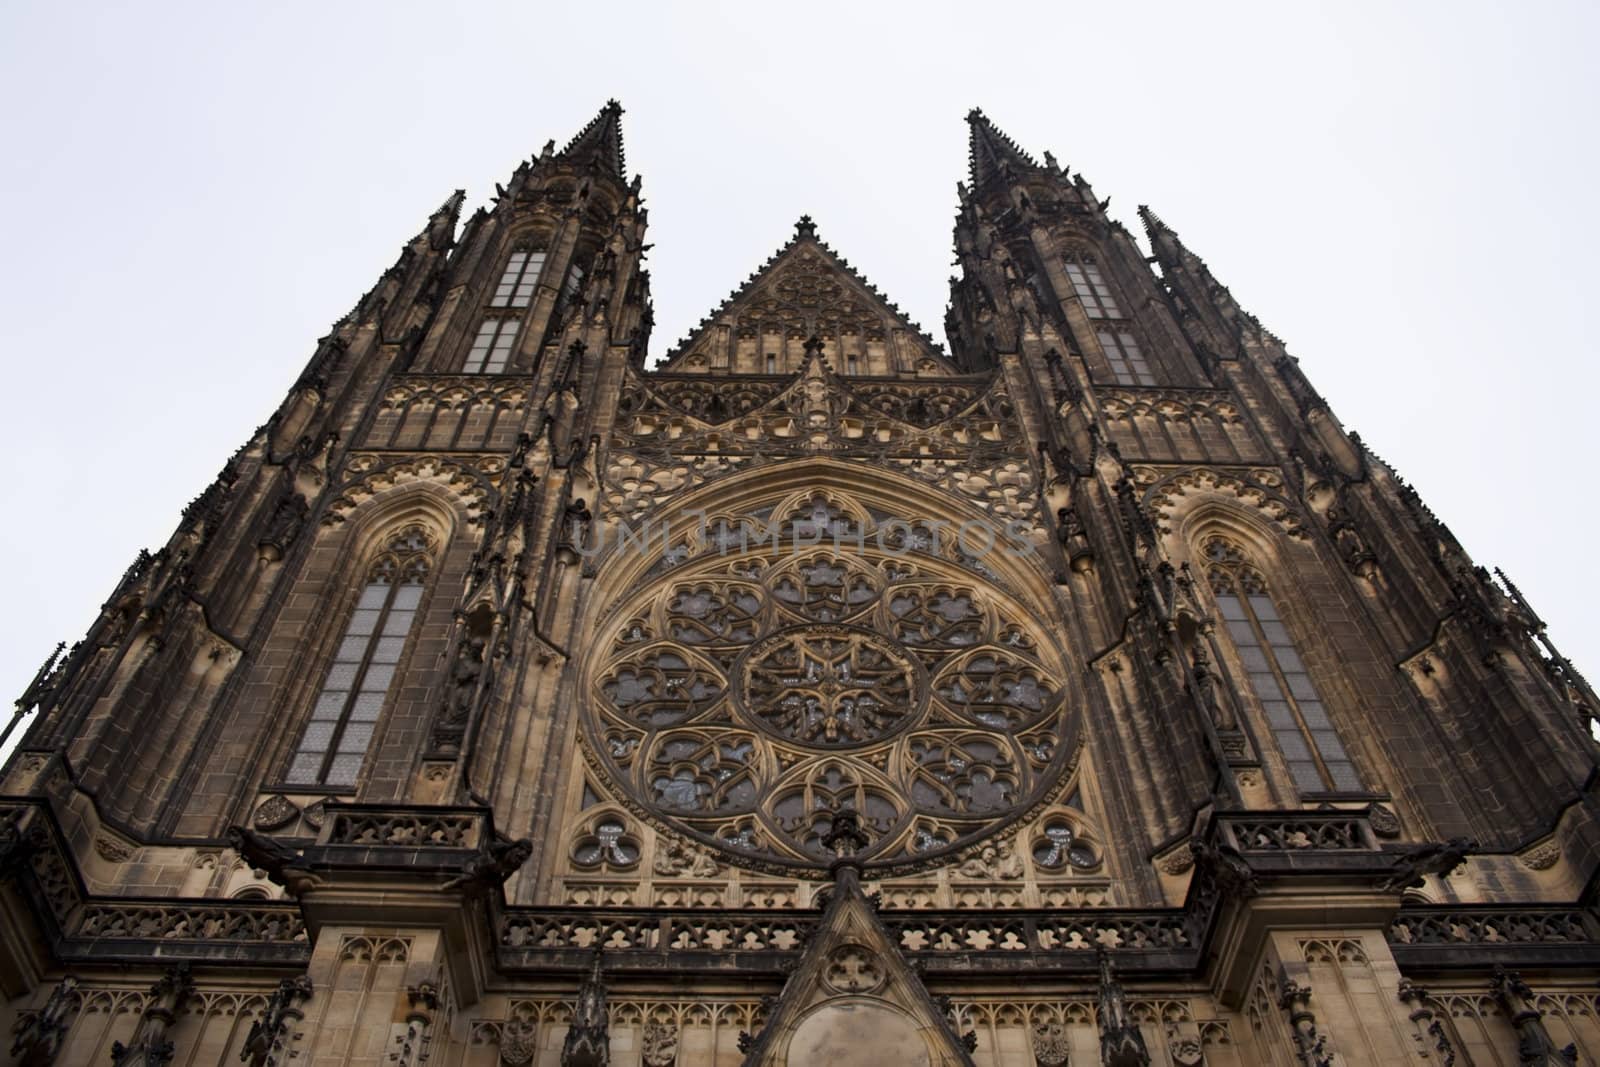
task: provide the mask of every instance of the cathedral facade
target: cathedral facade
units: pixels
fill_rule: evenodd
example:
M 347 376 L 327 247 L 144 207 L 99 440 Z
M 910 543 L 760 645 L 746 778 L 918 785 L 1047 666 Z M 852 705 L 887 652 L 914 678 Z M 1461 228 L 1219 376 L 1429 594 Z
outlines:
M 1335 417 L 1296 362 L 1155 213 L 1141 207 L 1143 246 L 1080 175 L 1024 151 L 974 111 L 944 345 L 910 321 L 802 217 L 789 241 L 652 367 L 645 207 L 624 166 L 620 107 L 612 102 L 561 151 L 551 142 L 466 220 L 456 192 L 325 338 L 283 402 L 185 511 L 169 543 L 138 555 L 81 642 L 44 665 L 17 707 L 23 735 L 0 776 L 0 967 L 11 1061 L 25 1064 L 526 1065 L 1199 1065 L 1574 1064 L 1600 1060 L 1600 827 L 1593 694 L 1510 581 L 1476 566 L 1414 490 Z

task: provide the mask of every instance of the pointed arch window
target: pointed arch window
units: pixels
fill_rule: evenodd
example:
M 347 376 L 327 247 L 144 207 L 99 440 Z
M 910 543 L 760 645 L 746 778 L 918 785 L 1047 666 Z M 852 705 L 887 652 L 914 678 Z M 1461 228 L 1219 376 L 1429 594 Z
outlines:
M 1152 386 L 1157 384 L 1146 357 L 1139 347 L 1133 334 L 1128 329 L 1105 327 L 1096 332 L 1116 384 Z
M 562 286 L 559 299 L 560 313 L 559 317 L 564 317 L 568 309 L 572 308 L 581 297 L 585 278 L 585 273 L 581 268 L 574 264 L 568 272 Z
M 431 550 L 427 536 L 420 527 L 409 527 L 393 538 L 369 569 L 365 586 L 351 614 L 305 730 L 296 749 L 287 777 L 288 783 L 355 786 L 377 723 L 400 664 L 402 651 L 415 621 L 429 569 Z
M 533 293 L 546 259 L 545 251 L 518 250 L 511 254 L 491 301 L 491 307 L 525 308 L 530 305 Z
M 470 374 L 487 373 L 504 373 L 513 350 L 520 323 L 517 319 L 509 317 L 489 317 L 482 322 L 464 363 L 463 371 Z
M 1277 610 L 1261 573 L 1249 564 L 1238 547 L 1219 537 L 1205 543 L 1203 553 L 1211 592 L 1246 673 L 1251 691 L 1259 702 L 1296 788 L 1302 793 L 1359 792 L 1364 788 Z
M 1117 304 L 1111 289 L 1094 260 L 1086 254 L 1074 254 L 1068 256 L 1065 263 L 1066 272 L 1076 294 L 1089 318 L 1122 318 L 1122 313 Z

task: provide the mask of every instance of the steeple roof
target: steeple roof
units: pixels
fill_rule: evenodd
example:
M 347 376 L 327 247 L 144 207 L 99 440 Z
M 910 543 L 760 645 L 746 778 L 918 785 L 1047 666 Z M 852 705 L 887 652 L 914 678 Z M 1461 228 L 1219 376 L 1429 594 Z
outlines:
M 826 339 L 860 331 L 870 338 L 899 330 L 915 350 L 913 363 L 928 357 L 947 373 L 956 373 L 941 345 L 818 236 L 815 222 L 807 214 L 796 221 L 794 234 L 665 356 L 659 370 L 680 370 L 683 357 L 707 344 L 720 323 L 742 331 L 779 329 L 803 338 L 816 334 Z
M 559 155 L 569 162 L 578 163 L 592 161 L 602 169 L 625 182 L 626 176 L 621 123 L 623 108 L 617 100 L 611 98 L 600 111 L 569 143 Z
M 969 171 L 974 189 L 999 173 L 1004 162 L 1014 168 L 1038 166 L 1034 160 L 1008 136 L 994 125 L 977 107 L 966 115 L 969 126 Z

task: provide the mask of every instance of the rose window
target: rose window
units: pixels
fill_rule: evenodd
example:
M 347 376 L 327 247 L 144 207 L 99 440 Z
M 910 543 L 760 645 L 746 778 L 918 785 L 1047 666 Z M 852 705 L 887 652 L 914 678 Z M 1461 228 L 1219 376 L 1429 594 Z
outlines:
M 1075 748 L 1054 645 L 1028 624 L 1046 612 L 1004 584 L 992 562 L 980 567 L 939 536 L 905 537 L 909 525 L 836 495 L 811 494 L 756 513 L 767 536 L 741 537 L 739 517 L 715 517 L 700 534 L 669 546 L 653 568 L 615 606 L 590 657 L 585 749 L 600 771 L 656 822 L 720 850 L 729 860 L 759 867 L 818 870 L 831 858 L 822 842 L 839 810 L 853 810 L 870 841 L 861 856 L 875 868 L 924 864 L 999 832 L 1052 795 Z
M 820 747 L 843 747 L 876 742 L 907 724 L 917 710 L 919 679 L 910 656 L 895 645 L 865 631 L 836 627 L 801 627 L 779 632 L 749 650 L 739 674 L 741 704 L 748 719 L 789 741 Z

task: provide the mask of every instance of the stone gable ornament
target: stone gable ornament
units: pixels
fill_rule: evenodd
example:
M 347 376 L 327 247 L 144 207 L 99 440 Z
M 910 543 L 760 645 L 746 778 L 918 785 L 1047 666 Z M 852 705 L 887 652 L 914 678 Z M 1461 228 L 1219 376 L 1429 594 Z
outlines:
M 11 1061 L 21 1067 L 43 1067 L 54 1062 L 55 1058 L 65 1043 L 70 1017 L 81 1005 L 81 995 L 78 991 L 79 979 L 70 975 L 63 978 L 52 992 L 45 1005 L 36 1013 L 20 1018 L 10 1047 Z
M 1037 1025 L 1032 1032 L 1032 1050 L 1037 1067 L 1067 1067 L 1070 1061 L 1070 1040 L 1065 1026 L 1059 1023 Z
M 504 1023 L 501 1029 L 499 1045 L 499 1061 L 502 1067 L 527 1067 L 532 1063 L 537 1052 L 537 1025 L 527 1020 L 513 1019 Z
M 281 829 L 293 822 L 300 812 L 299 808 L 283 794 L 274 794 L 255 808 L 252 820 L 256 828 L 267 833 Z
M 560 1062 L 561 1067 L 609 1067 L 609 1047 L 607 994 L 602 975 L 602 950 L 597 947 L 589 972 L 580 986 L 570 1026 L 563 1044 Z
M 1098 950 L 1100 981 L 1098 993 L 1098 1015 L 1101 1034 L 1101 1058 L 1106 1067 L 1149 1067 L 1151 1060 L 1140 1029 L 1131 1016 L 1123 987 L 1115 980 L 1110 952 L 1102 946 Z
M 679 1032 L 675 1026 L 657 1022 L 650 1022 L 644 1028 L 642 1038 L 642 1057 L 645 1067 L 674 1067 L 676 1062 L 679 1042 Z

